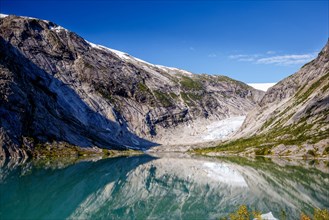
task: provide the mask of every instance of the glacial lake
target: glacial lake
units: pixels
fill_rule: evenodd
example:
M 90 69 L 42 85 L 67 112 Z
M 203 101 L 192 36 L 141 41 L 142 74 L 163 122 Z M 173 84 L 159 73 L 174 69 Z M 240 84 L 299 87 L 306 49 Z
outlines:
M 301 212 L 309 214 L 313 213 L 313 207 L 329 209 L 329 168 L 327 162 L 321 161 L 314 161 L 261 158 L 257 159 L 237 158 L 211 158 L 172 153 L 173 154 L 145 155 L 84 161 L 71 163 L 66 161 L 50 162 L 12 162 L 1 165 L 0 172 L 0 219 L 148 219 L 218 219 L 225 216 L 234 211 L 242 204 L 246 204 L 249 208 L 259 210 L 263 214 L 271 212 L 274 217 L 280 220 L 282 215 L 286 215 L 286 219 L 299 219 Z

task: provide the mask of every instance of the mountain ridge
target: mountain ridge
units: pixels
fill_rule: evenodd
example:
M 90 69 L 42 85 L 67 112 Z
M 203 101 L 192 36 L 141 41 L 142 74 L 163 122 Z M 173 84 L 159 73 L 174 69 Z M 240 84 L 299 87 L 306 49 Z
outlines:
M 1 81 L 0 85 L 1 103 L 1 118 L 0 153 L 2 157 L 13 156 L 22 156 L 23 147 L 33 149 L 35 145 L 61 141 L 83 147 L 94 147 L 123 149 L 131 148 L 144 150 L 155 145 L 175 143 L 182 138 L 176 138 L 178 132 L 185 131 L 186 141 L 212 122 L 231 117 L 240 116 L 251 110 L 262 97 L 263 93 L 243 83 L 224 76 L 198 75 L 174 68 L 150 64 L 132 56 L 87 42 L 76 34 L 50 21 L 9 15 L 0 19 L 1 67 Z

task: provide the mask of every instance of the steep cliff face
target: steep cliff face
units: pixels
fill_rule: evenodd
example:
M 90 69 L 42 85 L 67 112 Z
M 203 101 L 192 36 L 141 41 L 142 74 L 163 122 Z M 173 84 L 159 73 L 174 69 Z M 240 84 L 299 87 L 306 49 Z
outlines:
M 196 121 L 202 121 L 203 126 L 215 120 L 242 115 L 251 110 L 264 94 L 244 84 L 224 76 L 197 75 L 183 70 L 151 64 L 121 52 L 87 42 L 76 34 L 65 29 L 51 22 L 37 19 L 13 16 L 0 16 L 0 69 L 1 79 L 0 83 L 1 143 L 0 148 L 3 155 L 17 155 L 22 154 L 20 146 L 30 147 L 31 140 L 40 143 L 55 141 L 63 141 L 83 147 L 96 146 L 110 148 L 136 147 L 141 149 L 155 145 L 165 140 L 167 144 L 175 132 L 167 132 L 180 126 L 186 128 Z
M 325 155 L 329 154 L 329 41 L 319 54 L 317 58 L 306 64 L 296 73 L 284 79 L 268 90 L 260 102 L 260 106 L 249 113 L 241 129 L 237 134 L 237 137 L 246 139 L 240 139 L 240 142 L 236 141 L 233 145 L 245 145 L 245 147 L 266 147 L 271 148 L 272 153 L 283 155 L 304 155 L 308 153 L 318 155 Z

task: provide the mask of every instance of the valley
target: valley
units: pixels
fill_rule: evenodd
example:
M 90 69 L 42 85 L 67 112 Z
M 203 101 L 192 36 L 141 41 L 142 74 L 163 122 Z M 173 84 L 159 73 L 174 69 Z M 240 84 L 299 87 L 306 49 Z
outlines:
M 323 46 L 324 12 L 323 1 L 286 2 L 282 1 L 192 1 L 188 2 L 174 1 L 78 1 L 30 1 L 0 2 L 0 220 L 28 219 L 155 219 L 288 220 L 292 219 L 325 220 L 329 218 L 329 41 Z M 27 17 L 14 15 L 17 6 L 17 13 L 26 12 Z

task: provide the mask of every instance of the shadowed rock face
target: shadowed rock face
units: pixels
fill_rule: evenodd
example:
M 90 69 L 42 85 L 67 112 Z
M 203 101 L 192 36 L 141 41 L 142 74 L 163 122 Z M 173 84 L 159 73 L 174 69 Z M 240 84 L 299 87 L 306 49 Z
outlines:
M 123 53 L 90 43 L 73 33 L 49 21 L 13 16 L 0 17 L 0 104 L 0 155 L 22 156 L 24 153 L 19 146 L 31 147 L 23 137 L 33 138 L 34 142 L 65 141 L 72 144 L 84 147 L 96 146 L 110 148 L 124 148 L 128 146 L 141 149 L 153 146 L 165 139 L 169 139 L 174 134 L 166 132 L 180 125 L 184 127 L 199 119 L 205 124 L 221 119 L 244 114 L 253 108 L 258 100 L 262 97 L 263 93 L 244 84 L 224 76 L 195 75 L 186 71 L 162 66 L 153 65 Z

